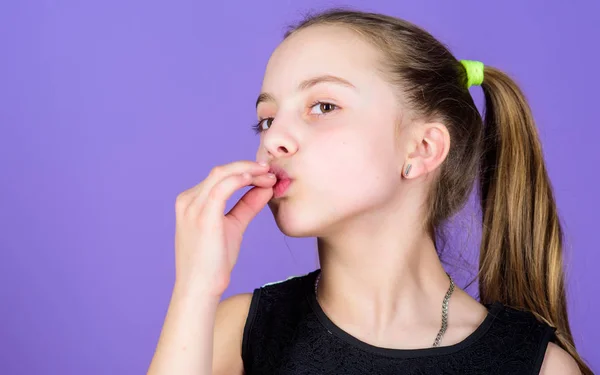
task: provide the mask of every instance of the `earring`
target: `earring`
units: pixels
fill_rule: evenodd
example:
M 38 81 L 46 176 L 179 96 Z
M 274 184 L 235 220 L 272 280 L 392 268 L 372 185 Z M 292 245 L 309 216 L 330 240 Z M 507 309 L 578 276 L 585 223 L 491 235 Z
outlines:
M 406 169 L 405 172 L 405 176 L 409 176 L 408 175 L 411 169 L 412 165 L 413 164 L 408 164 Z

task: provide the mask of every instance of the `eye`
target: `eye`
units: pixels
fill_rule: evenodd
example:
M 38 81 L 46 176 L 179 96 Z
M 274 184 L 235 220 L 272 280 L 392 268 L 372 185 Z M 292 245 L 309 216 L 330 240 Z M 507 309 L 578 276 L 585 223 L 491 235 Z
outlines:
M 275 118 L 270 117 L 268 118 L 261 119 L 258 123 L 252 125 L 253 131 L 257 134 L 261 133 L 261 132 L 269 129 L 274 119 Z
M 311 104 L 311 109 L 316 108 L 318 108 L 316 109 L 322 112 L 320 113 L 316 113 L 311 110 L 311 114 L 319 115 L 323 115 L 336 109 L 338 107 L 335 105 L 330 103 L 317 101 L 312 106 Z
M 311 110 L 310 114 L 318 116 L 322 116 L 327 114 L 339 108 L 339 107 L 333 104 L 325 102 L 317 101 L 310 105 Z M 271 126 L 274 119 L 273 117 L 269 117 L 260 120 L 256 123 L 251 126 L 255 134 L 259 134 L 269 129 Z M 315 108 L 318 112 L 313 112 Z

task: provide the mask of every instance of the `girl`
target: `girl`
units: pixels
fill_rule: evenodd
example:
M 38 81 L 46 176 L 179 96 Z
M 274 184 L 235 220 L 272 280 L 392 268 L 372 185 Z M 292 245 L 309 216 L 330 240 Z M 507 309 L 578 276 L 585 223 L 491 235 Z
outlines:
M 255 161 L 240 161 L 214 168 L 204 181 L 179 195 L 176 204 L 176 280 L 171 301 L 149 374 L 488 374 L 592 374 L 575 350 L 568 322 L 562 268 L 562 232 L 538 137 L 529 108 L 518 86 L 503 72 L 475 61 L 458 61 L 447 48 L 425 31 L 405 21 L 379 14 L 335 9 L 310 17 L 289 31 L 268 62 L 257 107 L 260 144 Z M 249 222 L 267 203 L 282 233 L 293 237 L 316 236 L 321 269 L 218 302 L 228 285 L 244 232 Z M 439 228 L 463 206 L 478 181 L 483 219 L 478 302 L 458 287 L 441 266 L 435 240 Z M 486 101 L 485 120 L 481 119 L 468 89 L 471 85 L 482 85 Z M 225 202 L 238 188 L 255 186 L 224 216 Z

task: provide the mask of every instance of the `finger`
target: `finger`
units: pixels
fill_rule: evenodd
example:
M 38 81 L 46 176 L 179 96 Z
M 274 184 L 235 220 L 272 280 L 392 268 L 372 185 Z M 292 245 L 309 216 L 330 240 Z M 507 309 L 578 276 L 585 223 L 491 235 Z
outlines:
M 233 207 L 226 216 L 227 218 L 231 218 L 237 225 L 241 233 L 245 231 L 251 221 L 265 206 L 272 197 L 273 195 L 273 190 L 269 188 L 254 187 L 247 192 Z
M 225 178 L 232 175 L 240 175 L 245 172 L 255 175 L 268 172 L 269 168 L 269 165 L 263 166 L 257 162 L 246 160 L 240 160 L 242 161 L 237 161 L 223 165 L 218 166 L 212 169 L 207 177 L 202 183 L 204 191 L 210 191 L 214 186 Z
M 245 172 L 252 174 L 260 174 L 268 172 L 269 168 L 268 165 L 262 165 L 256 162 L 245 160 L 241 160 L 224 165 L 220 165 L 213 168 L 205 179 L 196 185 L 180 194 L 179 197 L 181 212 L 186 213 L 191 205 L 197 200 L 199 193 L 201 196 L 199 197 L 202 201 L 211 189 L 220 181 L 226 177 L 235 174 L 241 174 Z
M 251 185 L 259 187 L 273 187 L 277 180 L 274 174 L 270 173 L 266 173 L 264 174 L 256 175 L 252 176 L 252 180 L 249 185 Z
M 238 185 L 234 188 L 234 191 L 244 186 L 250 185 L 272 188 L 276 182 L 276 179 L 274 175 L 269 173 L 263 173 L 259 175 L 254 175 L 250 174 L 250 176 L 244 184 Z M 209 200 L 214 199 L 208 195 L 214 194 L 218 197 L 218 192 L 206 191 L 204 190 L 197 193 L 196 197 L 191 202 L 187 210 L 192 215 L 196 212 L 202 210 Z M 225 205 L 225 201 L 230 198 L 232 193 L 227 190 L 226 195 L 222 204 Z M 225 182 L 228 178 L 225 178 L 218 184 L 213 187 L 213 191 L 221 183 Z M 223 214 L 224 206 L 220 213 Z M 230 180 L 227 184 L 232 184 Z M 221 197 L 216 199 L 222 199 Z
M 245 172 L 248 172 L 252 174 L 264 172 L 265 174 L 269 169 L 269 165 L 262 165 L 257 162 L 246 160 L 242 160 L 240 161 L 236 161 L 228 164 L 216 166 L 209 172 L 208 176 L 196 185 L 185 191 L 183 195 L 195 196 L 200 190 L 210 191 L 214 185 L 226 177 L 235 174 L 241 174 Z
M 246 172 L 241 175 L 235 175 L 227 177 L 217 184 L 213 188 L 208 194 L 202 210 L 206 212 L 206 216 L 216 218 L 218 214 L 222 216 L 225 209 L 226 202 L 236 190 L 249 185 L 253 182 L 254 178 L 248 173 Z M 272 187 L 275 183 L 275 179 L 269 179 L 272 181 L 267 186 Z M 265 184 L 265 181 L 254 181 L 257 183 Z

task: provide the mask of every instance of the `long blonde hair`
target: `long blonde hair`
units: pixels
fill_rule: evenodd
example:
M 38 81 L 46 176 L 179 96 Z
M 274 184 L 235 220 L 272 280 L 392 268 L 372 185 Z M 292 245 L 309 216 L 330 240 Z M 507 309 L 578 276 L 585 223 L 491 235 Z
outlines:
M 576 360 L 583 374 L 593 374 L 576 351 L 567 315 L 563 268 L 563 235 L 535 124 L 525 97 L 514 81 L 499 70 L 486 65 L 482 87 L 485 97 L 485 115 L 483 121 L 468 90 L 465 68 L 445 46 L 424 30 L 406 21 L 386 15 L 336 8 L 308 16 L 286 32 L 284 39 L 302 29 L 315 25 L 341 25 L 356 32 L 379 49 L 385 57 L 382 68 L 390 82 L 396 85 L 408 99 L 412 109 L 425 118 L 441 120 L 448 128 L 452 141 L 451 149 L 429 194 L 425 227 L 432 233 L 464 206 L 478 178 L 483 222 L 479 264 L 479 298 L 482 303 L 500 302 L 506 305 L 530 311 L 540 320 L 556 328 L 557 343 Z

